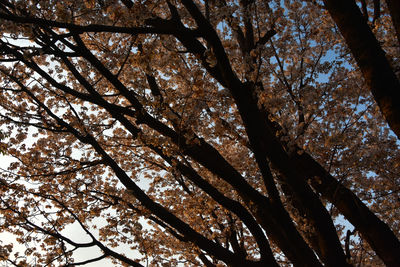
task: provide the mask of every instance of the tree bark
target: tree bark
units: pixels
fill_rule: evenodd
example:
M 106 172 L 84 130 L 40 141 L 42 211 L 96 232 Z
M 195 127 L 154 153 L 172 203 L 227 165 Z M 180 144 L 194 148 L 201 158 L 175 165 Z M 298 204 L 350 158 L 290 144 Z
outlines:
M 355 59 L 359 67 L 362 72 L 366 82 L 376 101 L 382 113 L 393 131 L 400 140 L 400 83 L 394 72 L 381 47 L 361 13 L 356 3 L 352 0 L 324 0 L 327 9 L 343 36 Z M 389 0 L 388 3 L 392 2 Z
M 393 24 L 396 34 L 398 40 L 399 50 L 400 48 L 400 1 L 396 0 L 386 0 L 386 3 L 388 7 L 392 20 Z
M 350 190 L 340 183 L 333 177 L 318 163 L 305 152 L 302 156 L 298 156 L 297 167 L 306 170 L 307 177 L 315 177 L 311 181 L 313 188 L 334 205 L 367 241 L 371 247 L 387 266 L 400 266 L 400 242 L 388 226 L 381 220 Z

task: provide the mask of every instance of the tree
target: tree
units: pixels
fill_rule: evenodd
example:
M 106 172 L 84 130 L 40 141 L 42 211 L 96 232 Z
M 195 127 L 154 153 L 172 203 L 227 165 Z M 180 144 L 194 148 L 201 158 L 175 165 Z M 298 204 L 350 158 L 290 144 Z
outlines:
M 324 2 L 333 19 L 338 26 L 354 56 L 363 75 L 378 105 L 393 131 L 400 139 L 400 83 L 395 71 L 399 72 L 398 59 L 398 52 L 400 41 L 400 5 L 398 1 L 386 0 L 390 12 L 398 43 L 395 38 L 391 44 L 396 51 L 397 56 L 393 59 L 392 65 L 386 57 L 385 53 L 368 24 L 368 8 L 366 2 L 361 0 L 364 13 L 363 15 L 354 1 L 338 1 L 326 0 Z M 372 24 L 380 17 L 380 0 L 373 1 L 374 9 L 374 18 Z
M 363 68 L 346 34 L 339 35 L 329 13 L 342 32 L 353 25 L 341 25 L 332 10 L 335 3 L 325 0 L 326 7 L 319 2 L 226 0 L 182 1 L 20 1 L 2 0 L 0 4 L 1 34 L 1 124 L 6 137 L 7 153 L 17 159 L 1 177 L 1 229 L 15 234 L 27 247 L 23 257 L 13 251 L 12 244 L 0 244 L 0 259 L 18 266 L 28 265 L 31 259 L 42 265 L 80 265 L 107 257 L 125 265 L 140 266 L 146 262 L 158 266 L 176 266 L 180 262 L 190 266 L 269 266 L 290 265 L 301 266 L 400 265 L 399 220 L 400 156 L 396 137 L 389 130 L 379 108 L 397 135 L 398 133 L 376 96 L 368 75 L 357 70 L 356 61 Z M 379 14 L 373 24 L 376 37 L 389 60 L 392 73 L 399 55 L 399 47 L 387 5 L 379 2 Z M 73 251 L 96 246 L 104 254 L 83 262 L 74 262 Z M 79 225 L 91 240 L 87 242 L 71 239 L 64 229 L 74 223 Z M 131 254 L 120 253 L 116 247 L 122 244 L 131 246 Z

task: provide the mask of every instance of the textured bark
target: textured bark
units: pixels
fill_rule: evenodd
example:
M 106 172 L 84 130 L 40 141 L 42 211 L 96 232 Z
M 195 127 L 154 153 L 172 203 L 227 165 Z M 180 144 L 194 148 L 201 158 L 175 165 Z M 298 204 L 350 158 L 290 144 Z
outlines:
M 393 131 L 400 140 L 400 83 L 395 74 L 380 45 L 366 22 L 354 0 L 324 0 L 326 7 L 334 21 L 338 27 L 353 55 L 359 67 L 362 72 L 366 82 L 372 93 L 382 113 Z

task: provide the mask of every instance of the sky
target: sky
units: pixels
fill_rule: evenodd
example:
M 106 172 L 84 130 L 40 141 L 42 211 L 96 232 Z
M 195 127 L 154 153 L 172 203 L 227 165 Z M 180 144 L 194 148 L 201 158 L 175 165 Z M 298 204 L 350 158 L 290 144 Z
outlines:
M 76 242 L 84 242 L 91 241 L 89 237 L 80 227 L 77 223 L 75 223 L 67 227 L 63 232 L 67 237 Z M 80 248 L 73 254 L 74 256 L 75 262 L 84 261 L 97 257 L 101 256 L 102 254 L 99 248 Z M 0 233 L 0 245 L 5 245 L 9 243 L 13 243 L 14 247 L 13 253 L 18 251 L 22 255 L 26 249 L 25 245 L 18 243 L 13 235 L 8 233 Z M 103 260 L 83 265 L 81 266 L 92 267 L 120 266 L 114 264 L 108 259 L 103 259 Z M 6 170 L 10 163 L 14 161 L 12 157 L 5 155 L 0 155 L 0 173 Z M 124 253 L 129 257 L 134 258 L 134 251 L 130 250 L 128 246 L 121 246 L 112 250 Z M 34 264 L 34 259 L 31 259 L 29 263 Z M 0 262 L 0 266 L 7 266 L 7 265 Z M 101 224 L 100 220 L 99 222 L 100 226 Z

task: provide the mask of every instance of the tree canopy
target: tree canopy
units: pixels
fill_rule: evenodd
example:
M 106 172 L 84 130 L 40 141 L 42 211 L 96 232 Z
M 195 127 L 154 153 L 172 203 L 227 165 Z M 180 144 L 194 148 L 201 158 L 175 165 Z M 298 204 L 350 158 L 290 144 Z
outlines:
M 400 7 L 396 0 L 318 0 L 314 1 L 274 0 L 77 0 L 0 0 L 0 112 L 1 150 L 16 159 L 0 177 L 0 231 L 13 234 L 27 248 L 22 252 L 6 241 L 0 242 L 0 261 L 17 266 L 78 266 L 108 258 L 125 266 L 333 266 L 400 266 L 400 158 L 398 138 L 400 134 Z M 101 255 L 76 262 L 74 252 L 91 247 L 100 249 Z M 85 241 L 72 238 L 67 228 L 72 225 L 78 226 L 86 235 Z M 131 249 L 121 251 L 121 244 Z

